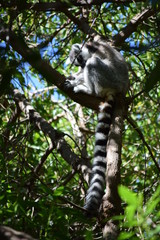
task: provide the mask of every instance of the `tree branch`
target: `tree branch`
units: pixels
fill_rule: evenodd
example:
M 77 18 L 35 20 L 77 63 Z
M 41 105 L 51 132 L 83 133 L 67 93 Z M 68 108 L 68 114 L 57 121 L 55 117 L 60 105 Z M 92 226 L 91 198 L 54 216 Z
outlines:
M 16 51 L 23 57 L 25 61 L 26 61 L 33 67 L 45 78 L 48 83 L 56 85 L 56 86 L 70 97 L 70 98 L 84 106 L 97 110 L 99 105 L 102 100 L 101 98 L 96 98 L 92 96 L 82 93 L 74 94 L 73 89 L 69 89 L 65 87 L 65 77 L 59 73 L 59 72 L 52 68 L 48 62 L 42 59 L 38 49 L 34 48 L 34 49 L 28 47 L 26 43 L 24 41 L 21 36 L 16 35 L 13 31 L 9 31 L 9 30 L 6 25 L 1 19 L 0 21 L 1 26 L 0 31 L 0 39 L 6 41 L 7 38 L 9 38 L 9 43 L 13 48 Z
M 1 239 L 6 240 L 23 240 L 21 239 L 28 240 L 36 240 L 34 239 L 29 235 L 23 232 L 20 232 L 13 229 L 9 227 L 5 226 L 0 226 L 0 239 L 3 240 Z
M 64 10 L 63 8 L 63 13 L 75 24 L 77 25 L 79 29 L 83 31 L 84 33 L 92 35 L 93 37 L 98 34 L 92 27 L 91 29 L 91 25 L 90 27 L 88 23 L 87 24 L 84 18 L 79 18 L 81 19 L 76 18 L 66 7 Z
M 32 175 L 27 185 L 28 185 L 29 190 L 31 189 L 34 184 L 35 181 L 37 177 L 39 177 L 40 174 L 39 173 L 43 165 L 47 159 L 47 158 L 52 152 L 54 148 L 53 144 L 51 143 L 50 145 L 42 157 L 38 164 L 34 169 L 32 172 Z
M 127 26 L 123 28 L 120 32 L 113 37 L 114 44 L 117 45 L 121 45 L 132 33 L 136 31 L 139 25 L 143 23 L 143 21 L 145 21 L 146 20 L 160 10 L 159 9 L 159 8 L 156 10 L 149 7 L 148 8 L 144 10 L 140 13 L 134 16 L 131 20 L 127 25 Z
M 47 135 L 51 140 L 54 148 L 58 149 L 57 150 L 68 164 L 72 166 L 76 171 L 81 171 L 86 181 L 87 181 L 90 167 L 90 163 L 89 162 L 79 158 L 74 152 L 72 152 L 70 147 L 64 138 L 64 133 L 63 133 L 52 128 L 52 127 L 45 119 L 41 117 L 39 113 L 35 111 L 23 94 L 22 94 L 16 89 L 14 90 L 13 91 L 13 95 L 15 100 L 19 106 L 21 110 L 25 113 L 29 120 L 45 134 L 43 135 Z
M 4 150 L 6 147 L 7 143 L 9 139 L 10 131 L 12 124 L 13 126 L 19 116 L 21 111 L 20 110 L 18 106 L 17 105 L 9 120 L 3 133 L 2 134 L 2 135 L 4 139 Z

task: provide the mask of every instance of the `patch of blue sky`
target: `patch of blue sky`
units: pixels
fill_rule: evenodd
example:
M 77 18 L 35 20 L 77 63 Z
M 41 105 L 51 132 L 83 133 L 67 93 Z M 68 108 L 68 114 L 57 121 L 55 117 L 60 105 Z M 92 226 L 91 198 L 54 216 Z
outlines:
M 26 86 L 29 86 L 29 91 L 31 94 L 35 92 L 36 90 L 38 93 L 39 89 L 42 93 L 44 88 L 44 91 L 46 91 L 47 84 L 45 80 L 44 80 L 42 76 L 37 73 L 33 72 L 32 74 L 30 63 L 29 65 L 26 61 L 26 63 L 23 63 L 23 67 L 24 68 L 20 67 L 20 71 L 23 76 L 25 83 Z M 57 88 L 53 86 L 53 89 L 49 88 L 48 87 L 48 91 L 53 91 L 53 99 L 56 100 L 63 100 L 64 98 L 62 94 L 60 94 Z M 16 84 L 17 87 L 20 88 L 20 85 L 18 79 L 14 79 L 14 85 Z
M 0 46 L 1 48 L 5 48 L 6 47 L 6 43 L 4 41 L 0 41 Z
M 35 89 L 45 88 L 44 87 L 44 83 L 43 81 L 39 79 L 38 74 L 37 76 L 30 71 L 31 65 L 26 62 L 27 63 L 22 63 L 24 64 L 18 67 L 18 71 L 22 74 L 24 81 L 24 88 L 26 85 L 27 89 L 29 85 L 30 88 L 30 92 L 35 91 Z M 21 86 L 20 79 L 19 79 L 15 77 L 15 79 L 14 77 L 12 81 L 11 81 L 13 85 L 19 89 L 21 89 Z

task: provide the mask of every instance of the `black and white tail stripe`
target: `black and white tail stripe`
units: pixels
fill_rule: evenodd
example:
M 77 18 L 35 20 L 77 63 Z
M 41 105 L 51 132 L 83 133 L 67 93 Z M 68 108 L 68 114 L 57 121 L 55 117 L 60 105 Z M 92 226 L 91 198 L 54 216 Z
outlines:
M 106 147 L 108 139 L 108 134 L 110 129 L 111 121 L 111 115 L 114 101 L 113 100 L 113 96 L 111 95 L 107 97 L 107 101 L 101 104 L 98 116 L 98 121 L 95 136 L 95 146 L 93 163 L 92 168 L 91 178 L 89 188 L 87 192 L 85 204 L 84 208 L 87 210 L 89 215 L 94 215 L 98 212 L 104 193 L 105 180 L 106 164 Z

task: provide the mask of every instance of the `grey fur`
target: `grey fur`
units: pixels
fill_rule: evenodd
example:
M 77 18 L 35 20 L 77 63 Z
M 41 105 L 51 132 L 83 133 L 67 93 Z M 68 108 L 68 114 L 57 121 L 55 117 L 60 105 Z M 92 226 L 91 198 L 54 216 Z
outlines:
M 128 88 L 129 81 L 128 80 L 128 70 L 127 65 L 122 55 L 116 50 L 107 43 L 102 40 L 98 40 L 97 42 L 95 41 L 88 43 L 83 46 L 80 44 L 73 44 L 70 54 L 70 59 L 73 64 L 80 66 L 80 70 L 77 74 L 73 75 L 75 78 L 75 80 L 70 81 L 70 85 L 74 87 L 74 92 L 83 92 L 102 97 L 106 96 L 110 93 L 115 94 L 119 92 L 125 95 Z M 90 52 L 90 48 L 95 49 L 95 51 Z M 84 60 L 81 62 L 79 62 L 79 58 Z

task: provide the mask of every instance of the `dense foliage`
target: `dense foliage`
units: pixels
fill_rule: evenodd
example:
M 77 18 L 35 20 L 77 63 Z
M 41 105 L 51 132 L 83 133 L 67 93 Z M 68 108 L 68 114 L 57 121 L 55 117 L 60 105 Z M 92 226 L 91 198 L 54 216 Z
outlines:
M 81 98 L 74 102 L 75 95 L 64 90 L 62 79 L 75 70 L 66 64 L 67 57 L 72 44 L 78 42 L 87 41 L 92 29 L 114 41 L 116 46 L 124 56 L 129 66 L 130 88 L 127 98 L 129 107 L 124 124 L 122 154 L 121 181 L 129 190 L 124 187 L 119 188 L 124 213 L 119 217 L 121 233 L 119 239 L 149 239 L 158 240 L 160 236 L 160 201 L 159 197 L 160 149 L 159 137 L 160 133 L 160 58 L 160 24 L 159 1 L 93 1 L 87 6 L 84 1 L 20 1 L 0 1 L 0 40 L 0 146 L 0 223 L 25 232 L 39 239 L 87 239 L 101 239 L 101 230 L 98 220 L 85 218 L 82 209 L 85 193 L 87 186 L 83 166 L 87 169 L 92 158 L 94 145 L 94 134 L 97 118 L 96 112 L 81 105 Z M 14 89 L 18 89 L 23 95 L 17 99 Z M 37 118 L 28 114 L 27 107 L 32 109 Z M 48 125 L 41 126 L 48 123 L 53 130 L 53 134 Z M 29 99 L 25 106 L 25 99 Z M 24 104 L 21 108 L 20 103 Z

